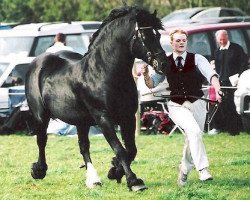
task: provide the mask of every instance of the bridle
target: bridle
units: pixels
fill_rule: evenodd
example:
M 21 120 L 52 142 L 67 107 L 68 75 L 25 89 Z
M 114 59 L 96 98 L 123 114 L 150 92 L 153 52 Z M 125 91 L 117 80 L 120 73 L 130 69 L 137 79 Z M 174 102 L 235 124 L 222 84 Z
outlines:
M 164 51 L 156 52 L 158 53 L 153 53 L 149 50 L 145 44 L 145 38 L 142 36 L 141 31 L 147 29 L 152 29 L 154 31 L 153 27 L 151 26 L 140 27 L 138 26 L 138 22 L 136 22 L 135 27 L 135 34 L 133 36 L 133 41 L 131 45 L 131 49 L 132 49 L 134 42 L 134 41 L 138 38 L 142 45 L 146 50 L 147 54 L 148 63 L 150 63 L 152 59 L 152 66 L 154 70 L 156 70 L 158 65 L 158 61 L 155 59 L 153 59 L 157 56 L 156 55 L 164 54 L 165 56 L 165 52 Z

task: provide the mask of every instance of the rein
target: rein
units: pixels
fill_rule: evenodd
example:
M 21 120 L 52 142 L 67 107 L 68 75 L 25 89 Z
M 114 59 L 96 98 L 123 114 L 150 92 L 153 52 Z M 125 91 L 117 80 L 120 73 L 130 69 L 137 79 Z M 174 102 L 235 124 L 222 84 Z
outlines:
M 153 96 L 155 97 L 170 98 L 176 98 L 180 97 L 189 98 L 187 97 L 191 98 L 200 99 L 210 103 L 220 104 L 218 103 L 220 102 L 212 100 L 205 98 L 192 95 L 166 95 L 160 94 L 162 95 L 155 95 L 153 92 Z

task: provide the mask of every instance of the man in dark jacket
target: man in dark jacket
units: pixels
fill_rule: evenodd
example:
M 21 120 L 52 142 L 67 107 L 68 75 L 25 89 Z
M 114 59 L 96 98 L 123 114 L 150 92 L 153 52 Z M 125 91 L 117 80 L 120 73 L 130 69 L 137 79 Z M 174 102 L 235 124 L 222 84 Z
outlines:
M 227 132 L 231 135 L 238 135 L 242 128 L 242 124 L 240 116 L 237 114 L 236 109 L 234 102 L 234 95 L 235 89 L 229 87 L 237 86 L 237 82 L 238 78 L 242 72 L 248 69 L 248 59 L 246 54 L 241 46 L 235 43 L 229 41 L 228 34 L 226 30 L 218 30 L 215 35 L 217 42 L 219 46 L 216 50 L 214 54 L 214 58 L 215 68 L 216 72 L 219 74 L 219 78 L 222 88 L 226 86 L 223 90 L 224 95 L 225 95 L 223 100 L 217 112 L 214 117 L 214 121 L 213 123 L 214 129 L 210 132 L 215 134 L 218 130 Z

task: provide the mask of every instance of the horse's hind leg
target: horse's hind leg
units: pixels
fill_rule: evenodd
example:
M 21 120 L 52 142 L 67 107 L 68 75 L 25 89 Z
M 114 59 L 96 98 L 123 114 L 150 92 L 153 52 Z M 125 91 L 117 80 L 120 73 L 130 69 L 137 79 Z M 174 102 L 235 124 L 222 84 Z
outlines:
M 78 141 L 80 149 L 80 153 L 82 154 L 85 164 L 87 172 L 86 173 L 86 186 L 89 188 L 93 188 L 96 186 L 101 185 L 101 181 L 93 165 L 90 157 L 90 153 L 89 151 L 90 147 L 90 143 L 88 135 L 90 126 L 84 125 L 79 125 L 81 126 L 77 126 L 78 136 Z
M 35 179 L 42 179 L 46 176 L 47 166 L 46 162 L 45 149 L 47 141 L 47 128 L 49 119 L 47 119 L 46 122 L 42 123 L 38 123 L 38 122 L 34 124 L 34 129 L 37 136 L 37 146 L 38 144 L 39 152 L 38 161 L 32 164 L 31 173 L 32 177 Z

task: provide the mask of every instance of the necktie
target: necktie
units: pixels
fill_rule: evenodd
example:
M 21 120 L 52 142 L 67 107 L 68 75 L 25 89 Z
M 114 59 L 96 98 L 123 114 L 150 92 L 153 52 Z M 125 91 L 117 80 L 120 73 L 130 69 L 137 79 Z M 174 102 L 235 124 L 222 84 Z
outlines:
M 181 62 L 182 61 L 182 57 L 180 56 L 178 56 L 177 59 L 177 67 L 180 71 L 183 67 L 183 66 Z

